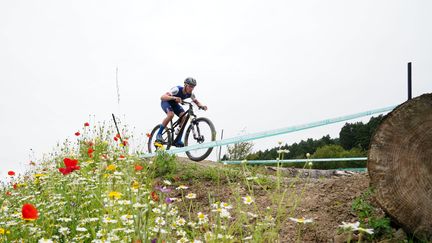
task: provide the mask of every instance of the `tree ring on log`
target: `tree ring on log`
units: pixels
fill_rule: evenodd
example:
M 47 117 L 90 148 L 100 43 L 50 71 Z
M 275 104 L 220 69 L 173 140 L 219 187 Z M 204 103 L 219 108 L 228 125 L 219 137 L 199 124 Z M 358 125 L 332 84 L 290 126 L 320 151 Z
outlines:
M 432 94 L 424 94 L 400 105 L 385 117 L 375 132 L 371 140 L 368 157 L 368 170 L 371 186 L 375 191 L 375 198 L 385 212 L 408 232 L 421 239 L 432 240 Z

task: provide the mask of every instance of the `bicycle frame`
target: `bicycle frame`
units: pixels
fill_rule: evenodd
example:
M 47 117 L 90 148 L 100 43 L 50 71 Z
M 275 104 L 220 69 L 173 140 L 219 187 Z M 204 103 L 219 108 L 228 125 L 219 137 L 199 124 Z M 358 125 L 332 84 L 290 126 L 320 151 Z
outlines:
M 196 144 L 200 144 L 206 141 L 215 141 L 216 137 L 216 133 L 214 125 L 208 118 L 202 117 L 197 117 L 194 112 L 192 103 L 188 102 L 184 102 L 181 104 L 188 104 L 189 108 L 173 122 L 172 119 L 162 132 L 163 137 L 162 140 L 155 140 L 160 129 L 160 124 L 155 126 L 149 136 L 148 147 L 148 152 L 156 151 L 165 145 L 167 150 L 172 146 L 179 147 L 176 144 L 185 132 L 184 146 L 187 146 Z M 208 148 L 203 151 L 198 150 L 193 153 L 187 150 L 186 154 L 191 160 L 196 161 L 204 160 L 211 152 L 213 148 Z M 175 135 L 175 131 L 182 123 L 182 119 L 184 122 L 180 129 L 179 134 Z
M 187 126 L 188 123 L 191 117 L 192 117 L 192 121 L 197 118 L 193 111 L 193 107 L 192 103 L 183 101 L 183 104 L 188 104 L 189 106 L 188 110 L 183 114 L 173 123 L 171 119 L 170 123 L 170 127 L 168 128 L 171 132 L 172 141 L 177 141 L 175 140 L 179 139 L 179 135 L 181 135 L 182 135 Z M 179 134 L 178 133 L 175 137 L 175 128 L 179 126 L 184 116 L 185 117 L 186 117 L 183 125 L 180 130 Z

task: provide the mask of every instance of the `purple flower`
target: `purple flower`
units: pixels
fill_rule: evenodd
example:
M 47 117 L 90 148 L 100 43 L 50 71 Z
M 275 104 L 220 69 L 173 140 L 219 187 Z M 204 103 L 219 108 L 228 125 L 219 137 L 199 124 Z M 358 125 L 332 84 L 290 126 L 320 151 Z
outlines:
M 166 203 L 169 204 L 173 202 L 171 199 L 172 198 L 166 197 L 165 200 Z
M 171 189 L 170 188 L 157 186 L 156 188 L 155 186 L 155 188 L 163 193 L 167 193 L 171 192 Z

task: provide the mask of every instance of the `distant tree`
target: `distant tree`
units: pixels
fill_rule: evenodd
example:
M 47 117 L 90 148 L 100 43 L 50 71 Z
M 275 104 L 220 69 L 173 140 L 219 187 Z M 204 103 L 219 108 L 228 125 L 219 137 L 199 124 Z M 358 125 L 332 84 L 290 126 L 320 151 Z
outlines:
M 252 152 L 253 144 L 252 142 L 240 142 L 228 147 L 227 156 L 230 160 L 241 160 L 246 159 L 247 156 Z
M 377 127 L 381 123 L 383 116 L 381 115 L 377 117 L 372 117 L 366 125 L 361 122 L 351 123 L 346 123 L 342 128 L 339 134 L 339 140 L 340 144 L 345 150 L 349 150 L 355 147 L 357 147 L 363 150 L 367 150 L 369 148 L 370 140 L 373 134 Z
M 362 121 L 357 123 L 346 123 L 342 128 L 339 134 L 339 138 L 340 144 L 343 148 L 348 150 L 354 147 L 358 144 L 357 135 L 358 131 L 360 126 L 364 126 L 363 125 Z
M 330 144 L 337 144 L 339 140 L 337 139 L 333 139 L 328 135 L 321 137 L 321 139 L 316 140 L 312 139 L 303 140 L 299 143 L 294 143 L 291 145 L 286 144 L 282 146 L 275 147 L 271 149 L 267 149 L 263 151 L 259 151 L 251 154 L 246 159 L 253 160 L 273 160 L 279 157 L 277 151 L 281 149 L 286 150 L 290 152 L 284 155 L 284 159 L 299 159 L 306 158 L 306 153 L 313 154 L 316 150 L 319 147 Z

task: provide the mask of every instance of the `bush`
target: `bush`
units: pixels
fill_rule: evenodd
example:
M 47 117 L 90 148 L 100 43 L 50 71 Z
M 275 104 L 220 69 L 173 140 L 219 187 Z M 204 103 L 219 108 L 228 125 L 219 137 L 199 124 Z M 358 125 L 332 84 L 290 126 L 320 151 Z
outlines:
M 314 159 L 321 158 L 344 158 L 363 157 L 367 154 L 359 148 L 354 148 L 350 150 L 345 150 L 342 146 L 338 145 L 325 145 L 325 146 L 318 148 L 315 153 L 310 157 Z M 330 162 L 322 162 L 314 163 L 313 168 L 318 169 L 326 169 L 349 168 L 364 168 L 366 165 L 366 161 L 334 161 Z
M 154 172 L 153 176 L 156 177 L 163 177 L 172 176 L 175 171 L 177 166 L 176 161 L 175 155 L 171 155 L 167 153 L 164 151 L 158 151 L 156 157 L 155 157 L 150 169 Z

